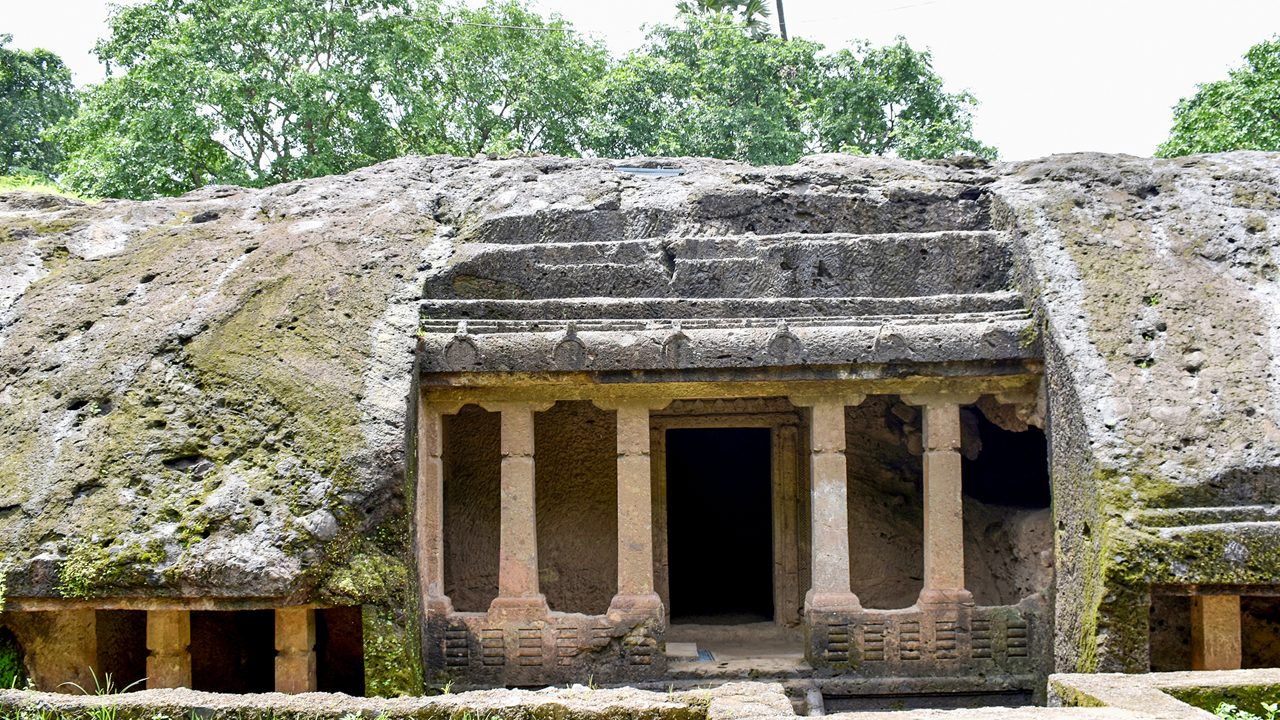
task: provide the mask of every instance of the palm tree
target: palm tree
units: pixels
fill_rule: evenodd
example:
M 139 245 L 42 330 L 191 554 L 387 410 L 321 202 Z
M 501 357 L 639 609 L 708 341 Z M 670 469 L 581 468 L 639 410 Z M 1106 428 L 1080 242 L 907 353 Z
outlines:
M 769 15 L 769 9 L 764 0 L 696 0 L 696 5 L 705 10 L 716 11 L 730 10 L 740 13 L 747 28 L 753 32 L 762 33 L 768 31 L 769 25 L 766 19 Z M 777 1 L 781 8 L 781 0 Z
M 784 41 L 788 41 L 788 36 L 786 28 L 785 17 L 783 5 L 783 0 L 776 0 L 776 5 L 778 18 L 778 22 L 781 39 Z

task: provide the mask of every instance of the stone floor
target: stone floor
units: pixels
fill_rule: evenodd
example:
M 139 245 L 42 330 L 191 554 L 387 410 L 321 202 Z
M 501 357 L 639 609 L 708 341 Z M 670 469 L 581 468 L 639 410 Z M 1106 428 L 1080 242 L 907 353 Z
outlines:
M 804 659 L 804 641 L 802 628 L 788 628 L 768 621 L 734 625 L 698 623 L 674 623 L 669 627 L 666 637 L 667 644 L 694 645 L 704 653 L 696 660 L 686 657 L 669 658 L 668 673 L 674 679 L 718 679 L 767 677 L 774 678 L 801 678 L 811 673 L 811 669 Z

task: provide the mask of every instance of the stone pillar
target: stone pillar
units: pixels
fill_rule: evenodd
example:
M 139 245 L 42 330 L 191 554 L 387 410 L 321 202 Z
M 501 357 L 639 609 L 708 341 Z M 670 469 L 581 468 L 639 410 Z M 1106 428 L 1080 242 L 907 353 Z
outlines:
M 317 691 L 318 687 L 317 672 L 317 660 L 315 651 L 316 627 L 314 609 L 302 607 L 278 608 L 275 612 L 275 692 L 294 694 Z
M 1197 595 L 1192 597 L 1192 670 L 1223 670 L 1240 669 L 1242 661 L 1241 614 L 1240 597 L 1236 595 Z
M 148 656 L 146 662 L 146 689 L 192 687 L 190 644 L 191 640 L 189 610 L 152 610 L 147 612 L 147 640 Z
M 599 400 L 594 403 L 603 409 L 616 411 L 617 429 L 617 519 L 618 589 L 610 605 L 609 614 L 617 616 L 647 615 L 662 617 L 663 605 L 654 588 L 654 570 L 650 410 L 664 408 L 670 401 L 615 401 Z
M 811 464 L 812 586 L 806 594 L 805 611 L 859 611 L 862 606 L 850 586 L 849 524 L 848 520 L 845 406 L 861 404 L 863 397 L 834 396 L 810 398 L 791 398 L 794 405 L 811 407 Z
M 962 502 L 960 399 L 953 396 L 938 395 L 925 397 L 903 397 L 906 402 L 923 406 L 924 480 L 924 585 L 918 601 L 918 605 L 973 605 L 972 594 L 965 588 L 964 569 L 964 534 Z M 977 399 L 963 398 L 971 402 Z
M 420 399 L 417 418 L 418 472 L 415 503 L 417 555 L 422 607 L 429 618 L 434 615 L 448 615 L 453 609 L 444 589 L 443 529 L 443 485 L 444 479 L 443 456 L 443 412 Z
M 499 592 L 489 607 L 490 613 L 541 616 L 549 612 L 545 597 L 539 590 L 536 520 L 534 437 L 534 412 L 549 409 L 553 403 L 536 405 L 531 403 L 484 404 L 485 410 L 501 412 L 501 452 Z

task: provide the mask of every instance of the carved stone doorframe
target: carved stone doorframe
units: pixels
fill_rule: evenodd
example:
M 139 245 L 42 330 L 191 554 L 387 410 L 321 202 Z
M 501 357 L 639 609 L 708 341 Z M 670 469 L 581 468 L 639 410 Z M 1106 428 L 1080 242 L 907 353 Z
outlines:
M 667 502 L 666 431 L 674 429 L 739 428 L 766 428 L 770 430 L 771 454 L 771 496 L 774 622 L 794 627 L 802 622 L 804 594 L 809 585 L 809 498 L 806 437 L 804 414 L 783 398 L 703 401 L 676 401 L 665 411 L 653 414 L 651 422 L 655 579 L 656 589 L 671 616 Z

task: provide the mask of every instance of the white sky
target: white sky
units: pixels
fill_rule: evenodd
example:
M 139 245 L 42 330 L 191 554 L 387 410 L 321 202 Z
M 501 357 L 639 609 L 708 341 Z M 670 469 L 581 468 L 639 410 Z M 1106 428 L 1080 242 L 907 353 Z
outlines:
M 882 45 L 901 33 L 915 48 L 931 48 L 936 68 L 952 90 L 970 89 L 982 103 L 975 114 L 975 135 L 1000 149 L 1002 158 L 1016 160 L 1063 152 L 1090 150 L 1149 155 L 1168 133 L 1173 104 L 1193 92 L 1196 83 L 1222 78 L 1250 46 L 1280 32 L 1280 2 L 1271 0 L 862 0 L 784 0 L 789 32 L 834 47 L 860 37 Z M 16 48 L 44 47 L 60 54 L 72 69 L 78 84 L 100 80 L 103 71 L 89 51 L 105 30 L 107 0 L 0 0 L 0 33 L 12 33 Z M 616 54 L 637 47 L 644 39 L 643 25 L 671 20 L 676 0 L 537 0 L 538 10 L 559 12 L 582 31 L 605 41 Z

